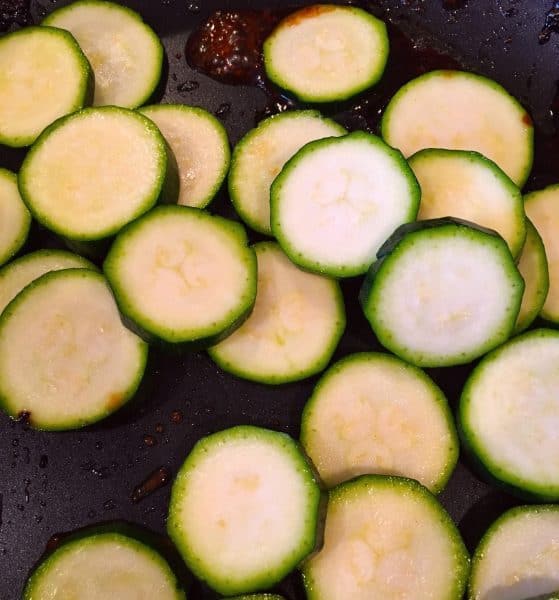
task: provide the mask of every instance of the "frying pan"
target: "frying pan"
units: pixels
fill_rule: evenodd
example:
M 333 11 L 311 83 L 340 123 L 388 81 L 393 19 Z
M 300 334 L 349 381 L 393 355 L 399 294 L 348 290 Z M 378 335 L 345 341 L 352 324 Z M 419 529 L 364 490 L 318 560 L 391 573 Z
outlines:
M 99 521 L 126 520 L 163 533 L 170 489 L 165 486 L 135 504 L 130 497 L 137 485 L 158 468 L 165 467 L 173 476 L 196 440 L 205 434 L 244 422 L 280 430 L 297 437 L 301 410 L 317 378 L 275 388 L 243 381 L 221 372 L 204 353 L 176 355 L 155 350 L 151 351 L 147 375 L 136 400 L 118 414 L 96 426 L 73 433 L 39 433 L 0 414 L 0 600 L 19 599 L 27 574 L 43 552 L 48 539 L 55 533 L 77 529 Z M 394 23 L 407 37 L 398 39 L 409 47 L 392 58 L 387 75 L 393 82 L 412 77 L 414 70 L 443 66 L 449 55 L 464 67 L 496 79 L 529 108 L 538 129 L 536 166 L 527 187 L 532 190 L 559 179 L 559 144 L 553 119 L 559 62 L 559 34 L 551 33 L 548 43 L 539 44 L 539 35 L 553 4 L 547 0 L 472 0 L 457 8 L 444 8 L 442 0 L 382 0 L 370 9 Z M 198 0 L 128 0 L 124 3 L 139 11 L 165 42 L 167 64 L 157 100 L 198 105 L 219 113 L 233 144 L 252 126 L 270 100 L 257 87 L 224 85 L 191 70 L 184 59 L 184 47 L 189 31 L 216 9 L 285 8 L 283 0 Z M 458 525 L 470 550 L 474 548 L 487 525 L 505 509 L 520 502 L 481 481 L 463 458 L 440 499 Z M 349 325 L 334 359 L 352 352 L 380 349 L 357 304 L 358 280 L 343 282 Z M 324 107 L 327 112 L 353 127 L 374 126 L 375 113 L 388 98 L 373 93 L 349 105 Z M 446 393 L 453 409 L 469 367 L 429 371 Z M 299 576 L 292 575 L 276 589 L 289 600 L 305 598 Z M 31 3 L 31 16 L 35 21 L 66 1 L 44 0 Z M 24 152 L 0 148 L 0 165 L 17 170 Z M 25 250 L 60 244 L 37 227 Z M 188 596 L 192 600 L 212 599 L 218 596 L 195 581 Z M 235 218 L 223 190 L 210 210 Z M 12 0 L 0 0 L 0 13 Z M 289 0 L 289 5 L 296 6 L 310 3 Z M 198 85 L 180 86 L 194 80 Z M 463 3 L 446 1 L 451 6 Z

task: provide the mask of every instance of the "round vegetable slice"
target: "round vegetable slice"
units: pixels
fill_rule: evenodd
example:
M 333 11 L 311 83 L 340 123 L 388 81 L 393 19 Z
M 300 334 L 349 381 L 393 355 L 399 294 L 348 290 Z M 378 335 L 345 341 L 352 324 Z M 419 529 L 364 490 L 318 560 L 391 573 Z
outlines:
M 228 600 L 284 600 L 283 596 L 275 594 L 252 594 L 250 595 L 237 596 Z
M 553 267 L 559 260 L 559 242 L 557 238 L 557 233 L 559 226 L 559 185 L 552 185 L 542 190 L 530 193 L 525 196 L 525 206 L 526 214 L 537 230 L 543 242 L 549 267 L 549 289 L 540 314 L 546 320 L 555 324 L 559 324 L 559 271 Z
M 344 100 L 375 84 L 382 77 L 389 53 L 389 43 L 385 23 L 363 10 L 355 7 L 316 4 L 294 12 L 282 20 L 264 43 L 264 63 L 267 76 L 279 86 L 294 93 L 300 100 L 308 102 L 328 102 Z
M 343 127 L 335 122 L 324 117 L 318 111 L 290 111 L 276 115 L 264 120 L 255 128 L 248 132 L 236 146 L 233 153 L 230 175 L 228 180 L 230 197 L 237 212 L 244 222 L 253 229 L 264 234 L 271 235 L 270 218 L 270 189 L 273 181 L 290 158 L 306 144 L 317 139 L 340 136 L 347 133 Z
M 484 358 L 471 374 L 462 392 L 459 411 L 459 426 L 464 443 L 489 475 L 515 493 L 525 497 L 554 501 L 559 500 L 559 442 L 556 433 L 559 422 L 559 403 L 557 396 L 559 377 L 557 366 L 559 359 L 559 332 L 545 329 L 539 329 L 518 336 Z
M 168 206 L 157 208 L 128 226 L 116 239 L 104 263 L 104 269 L 121 310 L 131 325 L 146 339 L 173 344 L 209 345 L 228 335 L 244 321 L 253 307 L 256 296 L 256 258 L 253 250 L 247 246 L 246 233 L 240 224 L 190 207 Z
M 31 223 L 31 216 L 21 198 L 18 188 L 16 175 L 6 169 L 0 168 L 0 266 L 11 259 L 21 248 L 27 239 Z M 0 287 L 0 294 L 3 292 Z
M 468 597 L 472 600 L 551 600 L 559 598 L 559 556 L 557 550 L 557 540 L 559 536 L 559 507 L 550 505 L 522 506 L 511 509 L 495 521 L 483 537 L 472 558 L 472 571 L 470 580 Z
M 25 288 L 5 309 L 0 317 L 0 406 L 14 419 L 24 414 L 32 426 L 39 429 L 54 430 L 74 429 L 99 421 L 115 411 L 133 396 L 142 378 L 147 358 L 147 344 L 123 326 L 118 310 L 105 279 L 97 272 L 85 269 L 69 269 L 45 274 Z
M 271 221 L 272 231 L 291 260 L 305 269 L 336 277 L 350 277 L 366 272 L 381 245 L 398 226 L 415 219 L 419 206 L 420 190 L 412 171 L 400 153 L 386 145 L 379 137 L 362 132 L 356 132 L 340 138 L 330 138 L 309 143 L 288 162 L 274 182 L 271 189 Z
M 376 475 L 365 475 L 336 487 L 330 493 L 326 519 L 324 547 L 302 566 L 308 600 L 337 600 L 341 598 L 355 600 L 414 598 L 416 600 L 461 600 L 469 570 L 468 555 L 456 526 L 437 500 L 421 484 L 409 479 Z
M 93 82 L 91 68 L 75 39 L 67 32 L 50 27 L 27 27 L 3 36 L 0 40 L 0 143 L 14 147 L 21 147 L 31 145 L 43 130 L 58 118 L 80 109 L 89 102 Z
M 525 282 L 525 289 L 515 329 L 515 334 L 525 330 L 535 319 L 543 308 L 549 289 L 549 274 L 546 254 L 542 239 L 531 222 L 526 218 L 526 228 L 527 232 L 526 239 L 518 264 L 518 269 Z
M 43 24 L 70 31 L 77 40 L 92 65 L 95 78 L 94 104 L 98 106 L 107 105 L 135 108 L 145 103 L 155 90 L 161 76 L 164 52 L 161 42 L 153 30 L 144 22 L 139 14 L 127 7 L 114 3 L 101 0 L 79 0 L 54 11 L 44 19 Z
M 84 268 L 96 270 L 95 266 L 90 262 L 82 257 L 64 250 L 38 250 L 38 251 L 25 255 L 7 265 L 0 270 L 0 315 L 5 308 L 25 287 L 38 278 L 48 272 L 72 268 Z
M 496 231 L 505 239 L 513 256 L 518 256 L 523 246 L 526 234 L 524 206 L 522 195 L 519 189 L 497 165 L 477 152 L 437 149 L 427 149 L 417 153 L 408 160 L 421 188 L 421 202 L 417 219 L 424 220 L 450 216 L 470 221 Z
M 228 595 L 248 593 L 271 587 L 285 576 L 315 548 L 321 493 L 312 471 L 294 440 L 285 434 L 249 426 L 239 426 L 210 435 L 197 443 L 181 468 L 172 490 L 167 529 L 191 571 L 221 594 Z
M 45 130 L 27 155 L 20 171 L 19 186 L 23 198 L 35 218 L 49 229 L 72 240 L 85 241 L 100 240 L 115 234 L 126 224 L 151 209 L 160 197 L 162 201 L 177 201 L 178 181 L 175 164 L 162 135 L 150 120 L 136 112 L 114 107 L 103 107 L 83 110 L 61 119 Z
M 506 341 L 513 331 L 519 311 L 524 287 L 524 282 L 503 239 L 489 230 L 484 230 L 471 223 L 449 218 L 420 222 L 400 227 L 378 253 L 379 259 L 371 268 L 362 287 L 360 298 L 364 312 L 380 342 L 387 348 L 405 360 L 422 367 L 449 366 L 467 363 Z
M 519 102 L 497 83 L 487 78 L 471 73 L 448 70 L 440 70 L 426 73 L 404 85 L 391 100 L 384 113 L 381 125 L 382 135 L 388 144 L 401 150 L 406 157 L 426 148 L 440 148 L 477 151 L 494 162 L 520 187 L 526 182 L 532 166 L 533 154 L 533 126 L 531 118 Z
M 423 371 L 387 354 L 373 353 L 361 353 L 346 357 L 330 368 L 321 378 L 303 412 L 301 430 L 301 442 L 325 483 L 330 487 L 362 474 L 386 474 L 399 475 L 416 479 L 434 493 L 441 491 L 450 477 L 458 459 L 458 442 L 452 416 L 443 393 Z
M 224 370 L 246 379 L 272 384 L 276 384 L 299 380 L 317 373 L 326 367 L 344 331 L 346 319 L 342 295 L 338 283 L 330 279 L 300 270 L 288 260 L 277 244 L 269 241 L 254 245 L 258 263 L 258 281 L 256 302 L 253 312 L 244 324 L 229 337 L 208 350 L 212 359 Z
M 155 122 L 169 144 L 177 162 L 180 184 L 178 203 L 182 205 L 203 208 L 209 204 L 218 191 L 229 169 L 230 155 L 228 138 L 224 127 L 213 115 L 201 108 L 179 105 L 153 105 L 140 109 L 143 114 Z
M 23 595 L 23 600 L 66 600 L 70 598 L 87 598 L 87 600 L 104 600 L 112 597 L 121 600 L 131 600 L 141 598 L 156 598 L 160 600 L 184 600 L 185 596 L 168 564 L 158 552 L 137 540 L 119 533 L 101 533 L 86 536 L 64 543 L 58 548 L 40 565 L 27 582 Z

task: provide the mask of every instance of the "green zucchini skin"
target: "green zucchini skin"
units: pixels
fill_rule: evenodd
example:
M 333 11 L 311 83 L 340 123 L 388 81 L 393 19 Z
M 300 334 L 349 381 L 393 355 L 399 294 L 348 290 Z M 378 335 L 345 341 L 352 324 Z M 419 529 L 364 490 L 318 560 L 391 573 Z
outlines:
M 185 590 L 189 587 L 192 577 L 185 567 L 171 541 L 165 536 L 156 533 L 141 526 L 125 521 L 112 521 L 98 523 L 68 532 L 56 533 L 47 543 L 44 551 L 30 571 L 24 591 L 22 600 L 35 600 L 32 590 L 35 579 L 39 577 L 44 569 L 45 562 L 58 551 L 68 546 L 94 536 L 113 536 L 123 538 L 147 547 L 152 554 L 159 557 L 159 560 L 166 562 L 175 578 L 176 586 L 177 600 L 186 600 Z
M 6 194 L 14 196 L 16 210 L 19 214 L 19 230 L 16 236 L 10 235 L 12 239 L 10 243 L 0 248 L 0 266 L 2 266 L 13 258 L 22 249 L 26 242 L 30 231 L 32 220 L 31 215 L 24 203 L 18 190 L 17 183 L 18 178 L 16 174 L 6 169 L 0 167 L 0 185 L 7 187 Z

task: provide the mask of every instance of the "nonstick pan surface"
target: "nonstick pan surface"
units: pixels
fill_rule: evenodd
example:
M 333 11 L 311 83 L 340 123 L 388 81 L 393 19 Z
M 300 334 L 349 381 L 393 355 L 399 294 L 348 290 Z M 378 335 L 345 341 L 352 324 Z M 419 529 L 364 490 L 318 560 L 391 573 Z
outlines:
M 163 466 L 173 476 L 195 442 L 203 435 L 237 424 L 253 424 L 280 430 L 298 437 L 300 412 L 317 378 L 274 388 L 242 381 L 220 371 L 203 352 L 178 355 L 152 350 L 145 381 L 136 401 L 120 413 L 94 427 L 67 433 L 39 433 L 0 414 L 0 600 L 19 599 L 26 577 L 54 534 L 87 526 L 100 521 L 125 520 L 164 533 L 170 487 L 166 485 L 137 503 L 131 502 L 131 493 L 148 475 Z M 538 128 L 536 165 L 527 189 L 534 189 L 559 180 L 559 137 L 555 137 L 553 111 L 559 72 L 559 34 L 552 33 L 548 43 L 540 44 L 538 38 L 552 4 L 546 0 L 470 0 L 467 4 L 437 0 L 382 0 L 370 9 L 396 25 L 392 33 L 401 51 L 395 53 L 387 75 L 391 84 L 411 78 L 415 72 L 458 62 L 462 67 L 495 78 L 528 107 Z M 219 114 L 234 145 L 271 103 L 266 94 L 256 87 L 224 85 L 191 70 L 184 59 L 184 48 L 189 32 L 214 10 L 255 9 L 305 5 L 310 2 L 207 0 L 129 0 L 124 3 L 139 11 L 164 41 L 167 65 L 157 100 L 197 105 Z M 463 458 L 440 499 L 459 526 L 471 551 L 486 527 L 500 512 L 520 502 L 480 481 Z M 357 304 L 358 281 L 343 282 L 349 324 L 335 359 L 356 351 L 380 349 Z M 387 87 L 379 93 L 357 99 L 351 105 L 325 107 L 326 112 L 352 128 L 374 127 L 376 114 L 386 101 Z M 454 408 L 469 367 L 430 371 L 447 395 Z M 277 588 L 289 600 L 301 600 L 305 597 L 298 575 L 293 575 Z M 60 245 L 52 236 L 36 228 L 24 250 Z M 24 152 L 0 148 L 0 165 L 17 171 Z M 31 3 L 31 21 L 39 21 L 47 12 L 67 2 L 44 1 Z M 209 209 L 235 219 L 224 190 Z M 196 581 L 190 589 L 190 600 L 218 598 Z M 0 0 L 0 13 L 14 1 Z

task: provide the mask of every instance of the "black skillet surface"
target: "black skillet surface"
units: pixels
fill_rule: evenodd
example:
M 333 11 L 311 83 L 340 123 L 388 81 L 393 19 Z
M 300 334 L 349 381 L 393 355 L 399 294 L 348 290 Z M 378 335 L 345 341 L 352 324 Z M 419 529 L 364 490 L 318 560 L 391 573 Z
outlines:
M 108 520 L 124 519 L 163 533 L 170 488 L 165 486 L 136 504 L 129 499 L 134 488 L 158 467 L 166 467 L 173 475 L 196 440 L 202 435 L 237 424 L 249 423 L 281 430 L 297 437 L 301 410 L 316 379 L 274 388 L 242 381 L 219 371 L 204 353 L 175 356 L 152 350 L 144 385 L 135 404 L 99 425 L 79 432 L 47 433 L 32 431 L 0 414 L 0 600 L 19 599 L 26 576 L 53 534 Z M 421 50 L 412 54 L 406 41 L 399 37 L 399 62 L 391 65 L 387 75 L 394 81 L 410 78 L 415 69 L 445 66 L 448 61 L 428 49 L 434 46 L 456 58 L 464 67 L 495 78 L 527 105 L 541 131 L 538 161 L 528 187 L 535 188 L 559 179 L 559 161 L 552 149 L 559 149 L 559 141 L 554 140 L 552 112 L 558 74 L 559 34 L 542 46 L 537 41 L 551 3 L 546 0 L 473 0 L 458 9 L 443 8 L 442 0 L 382 0 L 374 11 L 398 25 Z M 215 9 L 286 7 L 283 1 L 183 0 L 129 0 L 125 3 L 139 11 L 164 41 L 168 66 L 157 99 L 202 106 L 221 115 L 233 145 L 248 130 L 270 100 L 256 87 L 223 85 L 189 69 L 183 56 L 188 32 Z M 441 499 L 459 526 L 469 548 L 473 549 L 485 527 L 501 512 L 518 501 L 481 482 L 462 459 Z M 335 358 L 354 352 L 379 348 L 356 302 L 359 281 L 344 282 L 349 325 Z M 326 107 L 327 111 L 353 127 L 363 127 L 365 113 L 369 124 L 385 98 L 374 96 L 343 107 Z M 467 367 L 433 373 L 455 407 Z M 290 600 L 304 599 L 300 580 L 295 574 L 277 588 Z M 0 149 L 0 164 L 17 170 L 23 152 Z M 31 15 L 36 21 L 57 5 L 52 0 L 43 0 L 44 6 L 32 1 Z M 195 582 L 188 597 L 193 600 L 217 598 L 212 592 Z M 57 243 L 46 234 L 36 230 L 26 249 Z M 223 191 L 210 209 L 234 217 Z M 173 422 L 173 412 L 179 410 L 185 416 L 181 422 Z M 289 0 L 290 7 L 310 3 Z M 13 0 L 1 0 L 1 9 Z M 194 80 L 198 85 L 179 86 Z

